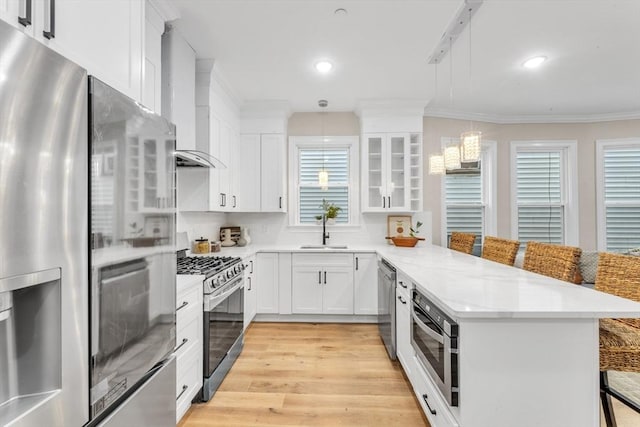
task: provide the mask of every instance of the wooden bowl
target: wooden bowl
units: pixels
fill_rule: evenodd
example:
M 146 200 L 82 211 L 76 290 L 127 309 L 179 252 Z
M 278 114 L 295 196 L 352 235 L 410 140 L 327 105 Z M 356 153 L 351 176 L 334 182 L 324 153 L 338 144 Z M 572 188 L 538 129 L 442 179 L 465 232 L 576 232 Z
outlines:
M 395 246 L 402 247 L 415 247 L 415 246 L 419 240 L 425 240 L 424 238 L 418 237 L 392 236 L 394 237 L 386 237 L 386 239 L 391 239 Z

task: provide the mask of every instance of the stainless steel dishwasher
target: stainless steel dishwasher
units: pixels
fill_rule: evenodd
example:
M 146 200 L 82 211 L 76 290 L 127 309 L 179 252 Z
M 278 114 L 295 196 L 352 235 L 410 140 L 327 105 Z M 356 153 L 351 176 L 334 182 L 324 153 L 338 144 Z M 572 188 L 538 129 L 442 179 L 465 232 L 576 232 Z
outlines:
M 395 304 L 396 282 L 396 269 L 383 259 L 379 259 L 378 264 L 378 321 L 379 333 L 389 355 L 392 360 L 396 360 L 396 321 Z

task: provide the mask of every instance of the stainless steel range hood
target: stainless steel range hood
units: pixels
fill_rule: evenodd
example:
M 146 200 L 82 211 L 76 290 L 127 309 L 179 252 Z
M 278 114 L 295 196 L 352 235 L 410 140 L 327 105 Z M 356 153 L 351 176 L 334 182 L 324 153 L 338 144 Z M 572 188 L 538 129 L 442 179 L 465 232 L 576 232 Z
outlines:
M 186 167 L 209 168 L 226 169 L 227 167 L 218 159 L 204 152 L 195 150 L 176 150 L 175 154 L 177 167 Z

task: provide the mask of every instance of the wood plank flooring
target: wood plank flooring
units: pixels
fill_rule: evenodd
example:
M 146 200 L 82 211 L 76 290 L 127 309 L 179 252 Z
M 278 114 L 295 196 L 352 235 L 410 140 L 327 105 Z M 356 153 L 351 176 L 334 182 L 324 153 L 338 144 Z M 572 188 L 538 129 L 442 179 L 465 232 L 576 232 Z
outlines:
M 347 324 L 253 323 L 246 333 L 243 352 L 210 402 L 193 405 L 178 427 L 226 426 L 383 426 L 424 427 L 428 424 L 398 363 L 390 361 L 380 340 L 376 325 Z

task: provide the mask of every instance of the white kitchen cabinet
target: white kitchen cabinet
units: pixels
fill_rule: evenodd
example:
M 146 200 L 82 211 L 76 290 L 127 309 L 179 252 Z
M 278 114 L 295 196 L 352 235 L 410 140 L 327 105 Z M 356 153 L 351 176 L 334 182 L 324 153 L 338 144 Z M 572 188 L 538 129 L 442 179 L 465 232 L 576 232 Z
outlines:
M 398 274 L 397 278 L 396 297 L 396 350 L 397 356 L 405 371 L 408 377 L 415 370 L 414 357 L 415 353 L 411 344 L 410 337 L 410 323 L 411 287 L 411 283 L 403 274 Z
M 353 274 L 353 254 L 292 254 L 292 313 L 297 314 L 353 314 L 354 289 Z
M 240 138 L 237 154 L 237 162 L 235 163 L 237 184 L 237 211 L 244 212 L 286 212 L 286 180 L 287 176 L 286 165 L 286 142 L 283 134 L 243 134 Z
M 142 104 L 158 114 L 161 114 L 162 67 L 162 35 L 164 32 L 164 20 L 149 0 L 145 0 L 145 53 L 144 76 L 144 88 L 142 94 Z
M 245 276 L 245 296 L 244 303 L 245 301 L 244 314 L 244 330 L 246 330 L 249 325 L 253 320 L 257 312 L 257 308 L 256 267 L 256 256 L 254 255 L 242 260 L 245 266 L 244 274 Z
M 191 402 L 202 386 L 203 382 L 202 368 L 203 364 L 203 292 L 201 280 L 195 280 L 186 286 L 180 288 L 176 296 L 176 393 L 176 424 L 182 418 L 190 406 Z
M 262 134 L 260 148 L 261 152 L 261 170 L 260 174 L 261 208 L 261 212 L 286 212 L 287 201 L 286 198 L 286 179 L 287 175 L 286 166 L 286 142 L 283 134 Z
M 279 264 L 278 253 L 258 253 L 256 256 L 256 277 L 259 284 L 257 288 L 257 314 L 275 314 L 279 313 Z
M 378 315 L 378 294 L 377 271 L 377 257 L 375 253 L 354 253 L 355 272 L 354 285 L 354 314 L 359 315 Z
M 421 163 L 420 135 L 408 133 L 376 133 L 374 134 L 365 134 L 362 152 L 362 202 L 363 212 L 399 212 L 416 211 L 421 209 L 422 203 L 421 190 L 422 186 L 421 175 Z
M 0 0 L 0 18 L 8 22 L 77 64 L 87 69 L 89 74 L 94 76 L 137 101 L 142 102 L 145 54 L 144 49 L 145 25 L 144 0 L 117 1 L 103 0 L 82 1 L 78 0 L 59 0 L 55 2 L 42 0 Z M 19 17 L 27 18 L 26 5 L 31 4 L 31 23 L 26 26 L 20 24 Z M 55 8 L 52 14 L 52 3 Z

